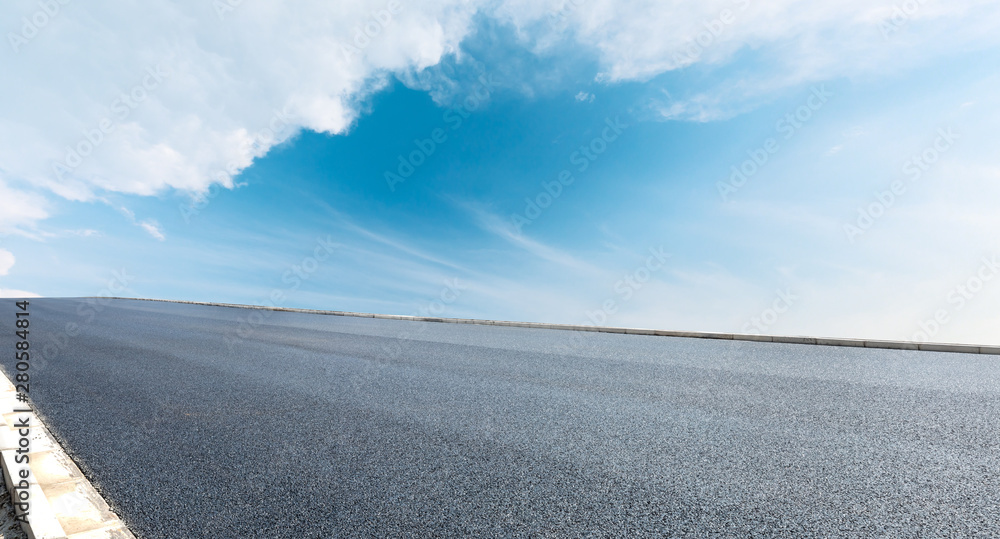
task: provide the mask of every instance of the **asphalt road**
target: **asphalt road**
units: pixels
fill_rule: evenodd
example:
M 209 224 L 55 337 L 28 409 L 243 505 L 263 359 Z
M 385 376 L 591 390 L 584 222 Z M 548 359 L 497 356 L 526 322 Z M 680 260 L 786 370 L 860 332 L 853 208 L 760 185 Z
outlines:
M 384 320 L 119 300 L 96 310 L 76 299 L 31 299 L 31 396 L 50 428 L 111 505 L 140 538 L 281 538 L 378 536 L 512 537 L 517 536 L 725 536 L 986 537 L 1000 530 L 1000 357 L 674 338 Z M 6 372 L 12 373 L 14 300 L 0 300 L 0 347 Z

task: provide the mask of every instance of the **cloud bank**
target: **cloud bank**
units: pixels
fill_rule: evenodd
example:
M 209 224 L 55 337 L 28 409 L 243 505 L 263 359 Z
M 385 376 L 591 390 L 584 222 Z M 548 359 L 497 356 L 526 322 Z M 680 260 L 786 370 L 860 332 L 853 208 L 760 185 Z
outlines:
M 557 55 L 568 48 L 585 50 L 599 67 L 597 79 L 606 83 L 650 79 L 666 71 L 723 65 L 739 54 L 760 54 L 764 69 L 741 78 L 716 81 L 694 95 L 665 97 L 654 105 L 664 119 L 710 120 L 728 115 L 777 89 L 805 82 L 908 66 L 930 56 L 993 44 L 999 9 L 987 1 L 937 3 L 909 0 L 895 4 L 850 0 L 833 4 L 788 0 L 641 1 L 583 0 L 432 1 L 415 4 L 400 0 L 296 2 L 219 0 L 214 2 L 153 0 L 139 4 L 108 4 L 47 0 L 38 3 L 5 2 L 0 7 L 7 43 L 0 56 L 10 81 L 0 91 L 0 233 L 29 233 L 52 213 L 52 196 L 73 201 L 100 200 L 105 194 L 156 195 L 175 191 L 196 196 L 216 184 L 232 189 L 233 177 L 274 146 L 302 129 L 334 134 L 345 133 L 360 114 L 362 101 L 398 75 L 404 80 L 452 55 L 462 58 L 462 45 L 484 17 L 515 27 L 523 46 L 540 55 Z M 154 238 L 163 236 L 154 222 L 143 225 Z

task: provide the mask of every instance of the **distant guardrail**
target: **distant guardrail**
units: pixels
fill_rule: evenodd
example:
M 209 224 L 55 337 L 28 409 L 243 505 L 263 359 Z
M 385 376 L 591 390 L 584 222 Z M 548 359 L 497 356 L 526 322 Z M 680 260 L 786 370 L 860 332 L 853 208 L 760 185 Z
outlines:
M 882 340 L 834 338 L 799 336 L 787 336 L 669 330 L 561 324 L 415 316 L 380 314 L 251 305 L 142 298 L 108 297 L 102 299 L 149 301 L 235 308 L 368 318 L 445 323 L 485 325 L 527 328 L 626 334 L 671 337 L 782 343 L 812 345 L 941 352 L 1000 355 L 1000 346 Z

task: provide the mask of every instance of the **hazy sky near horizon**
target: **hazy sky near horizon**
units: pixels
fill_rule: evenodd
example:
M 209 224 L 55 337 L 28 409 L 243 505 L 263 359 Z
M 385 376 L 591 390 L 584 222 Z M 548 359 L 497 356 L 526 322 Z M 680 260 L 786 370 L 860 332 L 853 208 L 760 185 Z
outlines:
M 1000 5 L 995 2 L 743 0 L 702 1 L 518 0 L 298 2 L 293 6 L 265 0 L 165 1 L 102 4 L 44 0 L 0 4 L 4 84 L 0 86 L 0 296 L 128 296 L 389 313 L 702 330 L 1000 344 L 1000 156 L 996 128 L 1000 123 Z

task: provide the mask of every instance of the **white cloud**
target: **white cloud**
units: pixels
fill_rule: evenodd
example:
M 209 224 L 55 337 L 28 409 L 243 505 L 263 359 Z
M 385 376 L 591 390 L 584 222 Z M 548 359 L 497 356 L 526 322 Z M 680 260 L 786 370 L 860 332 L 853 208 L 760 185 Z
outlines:
M 475 219 L 479 227 L 485 231 L 504 240 L 514 246 L 520 248 L 541 260 L 572 270 L 577 275 L 598 275 L 602 273 L 600 268 L 592 264 L 577 258 L 568 253 L 536 240 L 531 239 L 520 231 L 510 222 L 477 204 L 454 200 L 455 205 L 469 212 Z
M 654 109 L 664 113 L 664 118 L 703 121 L 732 117 L 788 87 L 845 76 L 883 75 L 908 69 L 943 56 L 995 46 L 1000 39 L 994 30 L 1000 20 L 1000 10 L 994 1 L 924 2 L 914 14 L 900 18 L 898 6 L 904 2 L 875 2 L 854 0 L 826 3 L 803 0 L 703 0 L 636 0 L 625 2 L 614 0 L 508 0 L 497 10 L 521 29 L 520 35 L 540 53 L 555 53 L 569 36 L 576 45 L 592 52 L 602 69 L 599 80 L 612 82 L 649 79 L 664 72 L 691 66 L 710 68 L 728 63 L 738 52 L 753 69 L 741 71 L 728 80 L 688 78 L 686 93 L 663 105 L 654 102 Z M 880 29 L 891 23 L 895 29 L 887 39 Z
M 0 288 L 0 298 L 20 298 L 43 297 L 38 294 L 26 291 L 14 289 L 8 289 Z
M 11 252 L 4 249 L 0 249 L 0 276 L 7 275 L 16 262 L 16 258 Z M 0 298 L 41 297 L 37 294 L 21 290 L 0 288 Z
M 37 222 L 49 217 L 48 209 L 49 205 L 44 197 L 29 191 L 9 187 L 4 181 L 0 171 L 0 234 L 9 234 L 33 228 Z
M 160 241 L 165 241 L 166 237 L 162 230 L 162 228 L 157 221 L 150 219 L 139 221 L 133 211 L 126 207 L 122 206 L 118 206 L 117 209 L 123 215 L 133 224 L 141 228 L 154 238 Z
M 93 200 L 105 192 L 151 195 L 172 189 L 203 193 L 213 181 L 231 187 L 231 173 L 242 170 L 274 144 L 301 128 L 342 134 L 357 116 L 357 99 L 382 85 L 388 72 L 432 66 L 464 38 L 475 8 L 456 1 L 406 5 L 396 13 L 387 12 L 388 1 L 300 3 L 292 10 L 277 2 L 246 2 L 220 17 L 209 2 L 157 0 L 134 6 L 75 3 L 66 6 L 26 43 L 0 48 L 0 60 L 18 84 L 4 85 L 0 92 L 5 109 L 0 117 L 0 181 L 8 180 L 0 189 L 9 190 L 10 181 L 25 182 L 71 200 Z M 3 225 L 46 218 L 45 203 L 37 197 L 20 204 L 7 204 L 15 197 L 3 196 Z M 18 21 L 37 8 L 36 4 L 2 4 L 3 20 Z M 366 28 L 374 37 L 355 40 Z M 20 205 L 22 216 L 6 208 Z M 26 199 L 30 194 L 18 191 L 15 196 Z
M 127 208 L 123 206 L 118 208 L 120 213 L 121 213 L 129 220 L 134 223 L 136 218 L 134 212 Z
M 154 220 L 147 220 L 138 224 L 142 228 L 154 238 L 160 241 L 164 241 L 166 238 L 162 231 L 162 229 L 158 223 Z
M 598 59 L 604 81 L 643 80 L 672 69 L 696 64 L 711 65 L 726 62 L 738 50 L 749 48 L 770 56 L 772 66 L 747 81 L 701 89 L 664 106 L 665 116 L 706 121 L 727 115 L 719 110 L 735 92 L 745 101 L 785 86 L 852 73 L 905 68 L 926 57 L 995 42 L 1000 10 L 986 0 L 925 4 L 887 41 L 877 27 L 894 14 L 891 5 L 855 0 L 830 4 L 790 0 L 635 1 L 626 3 L 611 0 L 535 1 L 438 0 L 417 5 L 386 0 L 297 2 L 293 9 L 277 1 L 255 0 L 218 13 L 211 2 L 154 0 L 133 5 L 74 2 L 65 6 L 31 37 L 0 47 L 0 60 L 13 83 L 0 88 L 0 231 L 27 230 L 50 215 L 43 191 L 72 200 L 92 200 L 107 192 L 154 196 L 170 189 L 203 194 L 213 182 L 231 188 L 233 175 L 301 128 L 342 134 L 359 115 L 358 101 L 385 85 L 393 73 L 410 73 L 436 64 L 471 34 L 477 12 L 513 23 L 539 54 L 558 49 L 559 43 L 583 49 Z M 0 3 L 0 20 L 17 21 L 39 9 L 36 4 Z M 17 34 L 19 23 L 7 28 Z
M 4 249 L 0 249 L 0 276 L 7 275 L 12 266 L 15 264 L 16 260 L 14 256 L 11 252 Z

